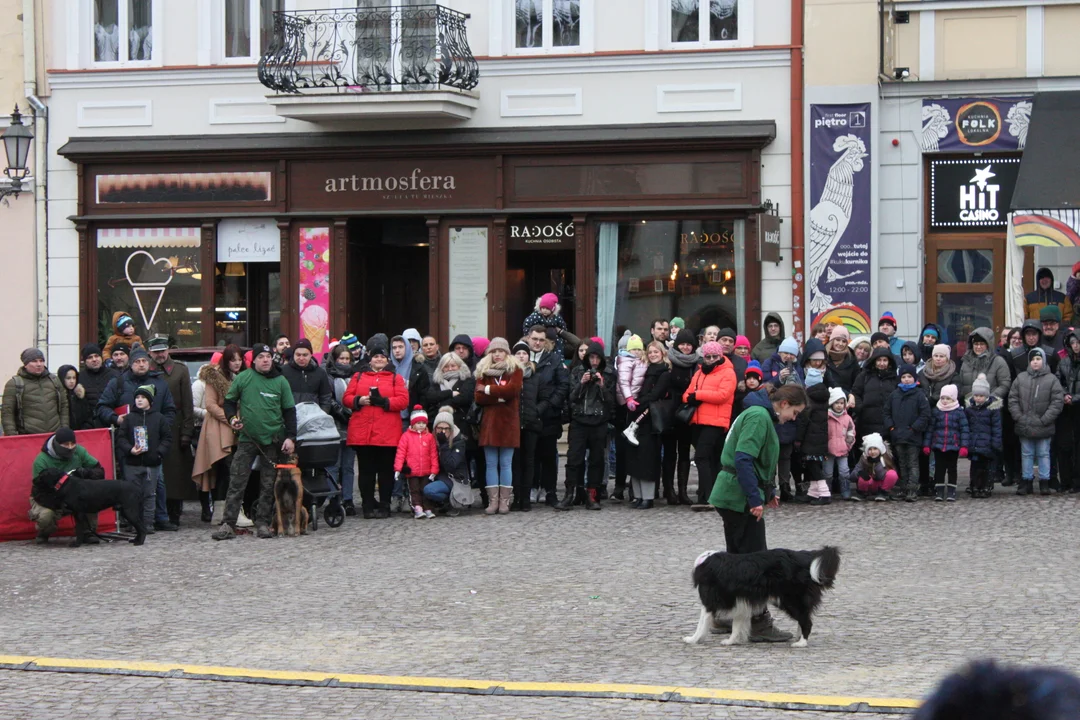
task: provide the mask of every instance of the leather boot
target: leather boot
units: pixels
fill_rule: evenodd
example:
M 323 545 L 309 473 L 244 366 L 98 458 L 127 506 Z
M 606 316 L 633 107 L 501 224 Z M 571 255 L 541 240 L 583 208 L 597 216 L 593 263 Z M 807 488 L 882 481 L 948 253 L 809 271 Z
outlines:
M 669 506 L 675 505 L 679 504 L 677 496 L 674 487 L 674 478 L 665 478 L 663 481 L 663 498 Z
M 792 501 L 797 504 L 808 504 L 811 500 L 808 494 L 809 484 L 808 482 L 797 483 L 796 494 Z
M 211 522 L 212 518 L 211 496 L 209 492 L 199 491 L 199 497 L 201 508 L 201 521 L 205 523 Z
M 512 496 L 512 488 L 503 486 L 498 487 L 498 491 L 499 489 L 497 514 L 510 514 L 510 504 Z M 526 496 L 526 503 L 528 500 Z
M 773 620 L 768 610 L 765 610 L 763 614 L 752 619 L 749 641 L 754 643 L 767 642 L 765 643 L 786 642 L 793 639 L 793 634 L 777 629 L 773 623 Z
M 575 497 L 578 493 L 576 487 L 567 487 L 565 490 L 564 497 L 554 505 L 554 510 L 567 511 L 571 510 L 575 502 Z
M 484 511 L 485 515 L 494 515 L 498 512 L 500 495 L 500 488 L 497 486 L 489 486 L 485 488 L 488 498 L 488 503 Z
M 589 488 L 586 493 L 585 498 L 585 502 L 588 510 L 601 510 L 601 506 L 598 500 L 598 490 L 595 488 Z
M 678 504 L 688 506 L 692 504 L 692 502 L 688 495 L 687 490 L 689 478 L 680 477 L 678 480 L 678 489 L 677 496 Z
M 1039 494 L 1043 496 L 1047 496 L 1051 494 L 1049 485 L 1049 481 L 1039 480 Z

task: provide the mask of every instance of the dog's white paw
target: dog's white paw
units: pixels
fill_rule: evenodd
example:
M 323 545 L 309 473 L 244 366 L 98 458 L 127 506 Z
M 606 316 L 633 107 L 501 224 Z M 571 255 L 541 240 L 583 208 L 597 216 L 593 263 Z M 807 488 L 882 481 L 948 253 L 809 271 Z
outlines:
M 731 646 L 741 644 L 733 638 L 729 637 L 721 641 L 721 645 L 727 646 Z
M 696 645 L 699 641 L 693 636 L 684 636 L 683 639 L 684 642 L 691 645 Z
M 799 648 L 804 648 L 808 646 L 806 638 L 802 638 L 792 644 L 792 647 Z

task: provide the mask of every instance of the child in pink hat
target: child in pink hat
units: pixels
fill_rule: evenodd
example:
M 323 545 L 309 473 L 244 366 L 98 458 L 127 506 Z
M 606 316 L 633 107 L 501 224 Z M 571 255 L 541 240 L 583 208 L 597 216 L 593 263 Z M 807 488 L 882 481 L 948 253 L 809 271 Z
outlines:
M 560 313 L 559 297 L 553 293 L 545 293 L 536 300 L 534 311 L 525 319 L 522 329 L 522 335 L 528 335 L 532 327 L 539 325 L 546 328 L 554 328 L 557 335 L 555 339 L 555 350 L 557 358 L 564 358 L 564 333 L 569 328 Z

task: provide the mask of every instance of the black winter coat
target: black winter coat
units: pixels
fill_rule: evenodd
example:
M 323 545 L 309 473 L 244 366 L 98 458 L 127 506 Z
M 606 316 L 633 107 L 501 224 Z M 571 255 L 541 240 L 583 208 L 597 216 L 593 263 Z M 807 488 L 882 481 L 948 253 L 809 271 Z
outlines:
M 647 408 L 657 401 L 670 399 L 670 392 L 671 372 L 665 363 L 650 363 L 646 370 L 644 379 L 637 398 L 638 406 L 635 412 L 628 412 L 628 419 L 632 422 L 642 415 Z M 641 422 L 638 432 L 652 432 L 653 426 L 651 420 Z
M 912 445 L 921 448 L 924 434 L 930 422 L 931 410 L 926 394 L 918 386 L 906 391 L 898 387 L 891 393 L 884 409 L 883 420 L 888 435 L 894 445 Z
M 537 375 L 532 367 L 526 367 L 524 371 L 520 403 L 520 428 L 522 432 L 527 431 L 537 433 L 542 432 L 543 426 L 538 408 L 538 402 L 539 384 Z
M 606 370 L 607 366 L 601 345 L 594 342 L 589 345 L 587 356 L 573 368 L 570 379 L 571 389 L 569 398 L 572 422 L 593 426 L 607 424 L 614 417 L 615 395 L 615 383 L 613 375 Z M 595 379 L 583 384 L 582 379 L 586 371 L 590 371 L 589 358 L 593 354 L 600 355 L 600 364 L 597 370 L 603 377 L 602 385 Z
M 860 437 L 873 433 L 887 434 L 888 426 L 885 422 L 885 408 L 898 383 L 895 358 L 888 348 L 877 348 L 873 352 L 866 365 L 856 379 L 852 392 L 856 400 L 854 415 L 857 433 Z M 889 364 L 885 370 L 881 370 L 876 367 L 877 360 L 882 357 L 888 358 Z
M 438 478 L 463 483 L 468 483 L 467 456 L 466 452 L 467 444 L 464 434 L 459 430 L 450 441 L 442 440 L 441 435 L 435 435 L 438 446 L 439 469 Z
M 969 457 L 981 456 L 987 458 L 992 458 L 1002 450 L 1002 411 L 1004 404 L 1001 399 L 992 395 L 988 400 L 981 405 L 977 405 L 972 397 L 968 397 L 964 407 L 967 416 L 969 428 Z
M 161 414 L 152 408 L 145 412 L 133 408 L 125 417 L 125 421 L 116 434 L 116 443 L 118 454 L 122 455 L 124 464 L 145 467 L 155 467 L 160 466 L 172 443 L 172 436 L 170 428 Z M 147 430 L 147 451 L 137 455 L 130 454 L 135 445 L 135 428 L 139 426 L 145 426 Z
M 563 410 L 566 406 L 570 390 L 569 373 L 555 352 L 545 352 L 536 363 L 535 375 L 538 387 L 537 407 L 542 425 L 542 434 L 547 437 L 553 436 L 558 437 L 562 431 Z
M 337 403 L 329 376 L 314 360 L 310 360 L 307 366 L 301 368 L 291 361 L 281 366 L 281 374 L 289 384 L 295 403 L 308 402 L 317 403 L 324 413 L 332 414 Z
M 857 377 L 861 369 L 853 352 L 849 351 L 847 357 L 839 364 L 835 366 L 827 351 L 825 383 L 830 387 L 841 387 L 846 394 L 851 394 Z
M 99 399 L 96 413 L 101 427 L 108 427 L 117 423 L 116 408 L 127 405 L 130 411 L 134 411 L 134 391 L 143 385 L 152 385 L 156 389 L 151 408 L 160 412 L 170 429 L 175 418 L 176 408 L 166 380 L 162 372 L 155 370 L 151 370 L 141 377 L 136 377 L 129 368 L 111 381 Z
M 108 368 L 103 365 L 99 370 L 94 371 L 82 366 L 79 370 L 79 383 L 85 388 L 85 399 L 93 413 L 110 380 L 121 374 L 114 368 Z M 102 427 L 95 416 L 95 426 Z
M 424 405 L 429 416 L 433 419 L 441 407 L 447 406 L 452 407 L 455 423 L 464 434 L 468 425 L 466 417 L 473 402 L 475 387 L 475 379 L 470 373 L 466 378 L 457 380 L 449 390 L 443 390 L 441 384 L 433 381 L 429 384 Z M 455 391 L 458 395 L 454 396 Z
M 828 405 L 829 389 L 823 382 L 806 390 L 810 405 L 799 415 L 798 422 L 797 441 L 800 445 L 800 450 L 804 456 L 811 456 L 824 457 L 828 455 Z

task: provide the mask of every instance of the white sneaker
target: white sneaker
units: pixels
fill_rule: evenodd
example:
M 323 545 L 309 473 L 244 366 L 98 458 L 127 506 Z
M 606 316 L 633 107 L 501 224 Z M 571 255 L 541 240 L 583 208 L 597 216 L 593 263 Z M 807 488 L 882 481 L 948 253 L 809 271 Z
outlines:
M 535 489 L 530 490 L 530 502 L 535 505 L 538 501 L 539 490 Z
M 421 506 L 414 506 L 413 509 L 414 519 L 423 519 L 426 517 L 424 511 Z
M 236 527 L 243 528 L 249 528 L 254 526 L 254 522 L 247 517 L 242 508 L 241 507 L 236 524 Z
M 430 519 L 434 519 L 436 518 L 436 514 L 431 510 L 425 510 L 424 513 L 425 518 Z

